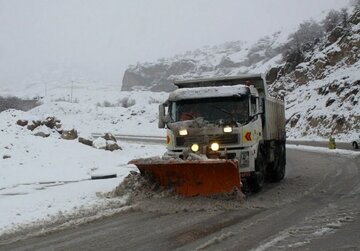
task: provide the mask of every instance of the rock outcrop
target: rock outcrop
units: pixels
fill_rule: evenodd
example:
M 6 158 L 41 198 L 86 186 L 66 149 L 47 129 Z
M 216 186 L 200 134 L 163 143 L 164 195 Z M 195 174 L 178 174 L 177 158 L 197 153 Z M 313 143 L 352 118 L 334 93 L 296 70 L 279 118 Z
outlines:
M 310 51 L 304 61 L 296 66 L 295 70 L 286 73 L 287 64 L 292 62 L 286 62 L 278 69 L 276 67 L 277 77 L 270 86 L 271 95 L 281 98 L 285 98 L 288 134 L 291 137 L 310 137 L 313 135 L 324 137 L 328 137 L 332 135 L 345 134 L 356 132 L 360 133 L 360 27 L 359 23 L 360 17 L 360 12 L 356 10 L 349 19 L 345 27 L 337 26 L 327 34 Z
M 189 51 L 185 53 L 171 58 L 161 59 L 154 63 L 146 63 L 130 66 L 125 72 L 123 79 L 122 91 L 126 91 L 137 90 L 164 91 L 168 92 L 174 90 L 175 86 L 172 84 L 174 80 L 179 80 L 193 78 L 232 75 L 237 75 L 241 73 L 254 72 L 262 72 L 266 69 L 279 63 L 281 51 L 281 46 L 283 42 L 281 36 L 284 35 L 280 32 L 276 32 L 272 37 L 268 36 L 261 39 L 258 42 L 251 46 L 242 41 L 228 42 L 218 46 L 211 47 L 207 47 L 193 51 Z
M 61 137 L 66 140 L 73 140 L 77 138 L 78 137 L 78 133 L 77 130 L 74 129 L 70 130 L 62 131 L 62 133 Z

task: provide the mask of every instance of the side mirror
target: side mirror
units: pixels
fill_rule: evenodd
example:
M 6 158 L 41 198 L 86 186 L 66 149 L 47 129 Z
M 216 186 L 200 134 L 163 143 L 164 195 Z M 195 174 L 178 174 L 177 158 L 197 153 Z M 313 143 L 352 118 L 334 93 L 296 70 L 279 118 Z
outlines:
M 170 122 L 171 120 L 171 118 L 169 114 L 166 114 L 166 107 L 170 106 L 169 105 L 169 103 L 167 100 L 166 102 L 160 105 L 159 106 L 159 116 L 158 127 L 161 128 L 165 128 L 166 124 Z
M 160 104 L 159 107 L 159 116 L 158 127 L 161 128 L 165 128 L 165 123 L 166 125 L 165 118 L 165 104 Z

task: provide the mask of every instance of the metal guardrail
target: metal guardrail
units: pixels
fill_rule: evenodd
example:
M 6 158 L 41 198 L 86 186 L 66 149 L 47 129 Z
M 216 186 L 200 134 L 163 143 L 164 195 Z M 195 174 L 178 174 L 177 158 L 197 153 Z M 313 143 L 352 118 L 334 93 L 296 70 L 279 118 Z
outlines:
M 132 142 L 150 143 L 159 144 L 166 144 L 166 138 L 165 136 L 161 136 L 139 135 L 129 135 L 115 134 L 114 137 L 118 140 Z M 286 142 L 287 144 L 300 145 L 316 146 L 321 147 L 327 147 L 327 142 L 317 141 L 303 141 L 289 140 Z M 340 149 L 353 150 L 350 143 L 346 143 L 341 142 L 337 143 L 337 148 Z M 92 133 L 92 137 L 97 138 L 102 136 L 105 134 L 97 133 Z M 360 151 L 360 149 L 356 150 L 353 151 Z
M 300 145 L 311 146 L 328 148 L 328 142 L 326 141 L 311 141 L 293 140 L 287 140 L 286 143 L 289 144 L 296 145 Z M 352 147 L 351 142 L 347 143 L 343 142 L 336 142 L 336 145 L 337 149 L 350 150 L 356 151 L 360 151 L 359 149 L 355 150 Z
M 114 134 L 113 136 L 118 140 L 132 142 L 152 143 L 159 144 L 165 144 L 166 142 L 166 138 L 162 136 L 157 136 L 139 135 L 126 135 Z M 92 133 L 93 138 L 97 138 L 102 136 L 105 134 L 97 133 Z

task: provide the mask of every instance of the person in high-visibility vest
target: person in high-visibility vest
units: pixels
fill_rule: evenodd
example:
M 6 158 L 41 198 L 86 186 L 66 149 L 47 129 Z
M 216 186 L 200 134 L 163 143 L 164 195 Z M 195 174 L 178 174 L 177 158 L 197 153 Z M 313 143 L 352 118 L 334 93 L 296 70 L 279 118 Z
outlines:
M 329 149 L 336 149 L 336 147 L 335 138 L 334 138 L 331 136 L 330 135 L 328 146 Z

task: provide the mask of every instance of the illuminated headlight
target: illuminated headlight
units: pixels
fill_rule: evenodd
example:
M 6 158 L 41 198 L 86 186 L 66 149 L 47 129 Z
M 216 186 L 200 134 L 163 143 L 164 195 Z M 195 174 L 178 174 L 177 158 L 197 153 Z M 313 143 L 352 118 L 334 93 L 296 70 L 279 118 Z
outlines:
M 224 133 L 231 133 L 232 131 L 232 127 L 228 126 L 225 126 L 223 129 Z
M 194 152 L 200 151 L 199 150 L 199 145 L 198 144 L 194 144 L 191 146 L 191 150 Z
M 219 144 L 215 142 L 213 143 L 212 143 L 210 147 L 212 151 L 218 151 L 219 149 Z
M 179 133 L 181 136 L 185 136 L 189 134 L 188 133 L 186 129 L 181 129 L 180 131 L 179 129 Z
M 240 157 L 240 166 L 241 168 L 245 168 L 248 167 L 250 162 L 249 157 L 249 153 L 248 151 L 246 152 L 241 152 Z

